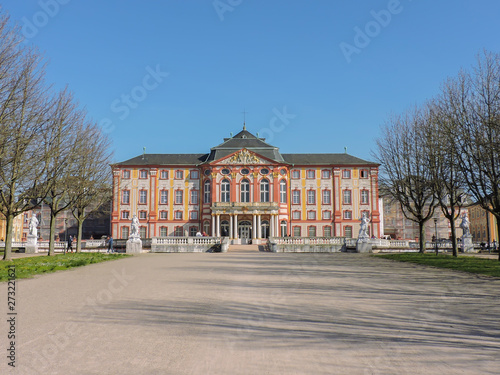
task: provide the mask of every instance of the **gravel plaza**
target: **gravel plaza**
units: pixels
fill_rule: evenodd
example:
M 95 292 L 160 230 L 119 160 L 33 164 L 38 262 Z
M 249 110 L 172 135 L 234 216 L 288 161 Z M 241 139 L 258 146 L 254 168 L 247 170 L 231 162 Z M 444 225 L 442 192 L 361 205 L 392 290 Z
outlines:
M 279 254 L 241 250 L 227 253 L 146 254 L 16 281 L 17 330 L 15 370 L 7 365 L 8 360 L 4 354 L 0 365 L 0 373 L 27 374 L 411 374 L 497 374 L 500 367 L 500 306 L 499 302 L 500 280 L 487 277 L 378 259 L 364 254 Z M 7 283 L 2 283 L 1 301 L 4 314 L 0 341 L 3 353 L 8 352 L 7 325 Z

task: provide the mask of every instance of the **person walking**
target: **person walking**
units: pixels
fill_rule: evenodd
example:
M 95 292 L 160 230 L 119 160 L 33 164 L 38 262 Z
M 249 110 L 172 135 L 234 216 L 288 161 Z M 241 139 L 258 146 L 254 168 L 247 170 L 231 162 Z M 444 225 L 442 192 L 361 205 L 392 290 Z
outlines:
M 107 253 L 112 253 L 114 252 L 113 247 L 113 240 L 112 236 L 108 236 L 108 249 Z
M 70 235 L 68 239 L 68 243 L 67 252 L 71 252 L 69 251 L 73 252 L 72 244 L 73 240 L 73 237 Z

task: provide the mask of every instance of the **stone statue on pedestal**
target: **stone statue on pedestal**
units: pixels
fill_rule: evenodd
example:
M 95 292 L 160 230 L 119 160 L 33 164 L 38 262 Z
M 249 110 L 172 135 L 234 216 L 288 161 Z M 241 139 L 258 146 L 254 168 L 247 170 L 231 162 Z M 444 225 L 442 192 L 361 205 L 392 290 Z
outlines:
M 39 222 L 35 214 L 33 213 L 30 219 L 29 224 L 29 229 L 27 237 L 27 241 L 25 247 L 25 252 L 28 253 L 37 253 L 38 251 L 38 247 L 37 243 L 38 237 L 38 232 L 37 227 L 39 223 Z
M 368 234 L 368 225 L 370 221 L 366 212 L 363 212 L 360 221 L 361 221 L 360 228 L 358 236 L 358 239 L 364 239 L 362 240 L 368 239 L 370 238 Z
M 469 236 L 470 236 L 470 222 L 467 215 L 467 212 L 464 212 L 462 216 L 462 220 L 460 226 L 460 228 L 462 228 L 464 237 Z
M 141 253 L 142 251 L 142 242 L 140 238 L 139 223 L 139 221 L 136 215 L 134 214 L 132 219 L 130 232 L 129 237 L 126 244 L 126 252 L 129 253 Z
M 37 227 L 39 223 L 35 214 L 33 213 L 30 220 L 29 225 L 29 236 L 35 237 L 39 237 L 37 235 Z
M 470 232 L 470 222 L 467 215 L 467 212 L 464 212 L 462 216 L 462 220 L 460 225 L 460 229 L 461 227 L 463 231 L 462 239 L 462 243 L 463 251 L 466 252 L 474 252 L 474 247 L 472 241 L 472 236 Z
M 134 214 L 132 219 L 131 228 L 130 232 L 129 239 L 140 239 L 139 226 L 139 221 L 136 215 Z

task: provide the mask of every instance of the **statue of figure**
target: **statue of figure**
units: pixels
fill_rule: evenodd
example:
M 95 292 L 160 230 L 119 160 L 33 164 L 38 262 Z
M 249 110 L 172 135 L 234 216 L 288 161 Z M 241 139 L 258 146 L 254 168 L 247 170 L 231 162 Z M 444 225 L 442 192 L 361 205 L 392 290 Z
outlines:
M 136 215 L 134 214 L 132 219 L 130 235 L 128 236 L 131 238 L 140 238 L 139 229 L 139 221 Z
M 460 226 L 460 228 L 462 228 L 464 237 L 470 236 L 470 222 L 467 215 L 467 212 L 464 212 L 462 216 L 462 220 Z
M 37 237 L 37 227 L 39 223 L 35 214 L 33 213 L 30 220 L 29 225 L 29 235 L 33 237 Z
M 362 215 L 361 220 L 360 229 L 359 233 L 358 238 L 369 238 L 368 231 L 368 224 L 370 221 L 366 212 L 363 212 Z

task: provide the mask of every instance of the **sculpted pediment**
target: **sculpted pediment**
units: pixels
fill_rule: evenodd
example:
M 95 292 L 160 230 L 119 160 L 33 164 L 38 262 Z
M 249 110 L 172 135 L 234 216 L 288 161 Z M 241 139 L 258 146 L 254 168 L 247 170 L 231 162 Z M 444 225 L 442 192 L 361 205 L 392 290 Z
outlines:
M 260 164 L 269 164 L 269 161 L 261 158 L 255 154 L 246 149 L 242 149 L 231 156 L 227 158 L 220 161 L 221 164 L 241 164 L 245 165 Z

